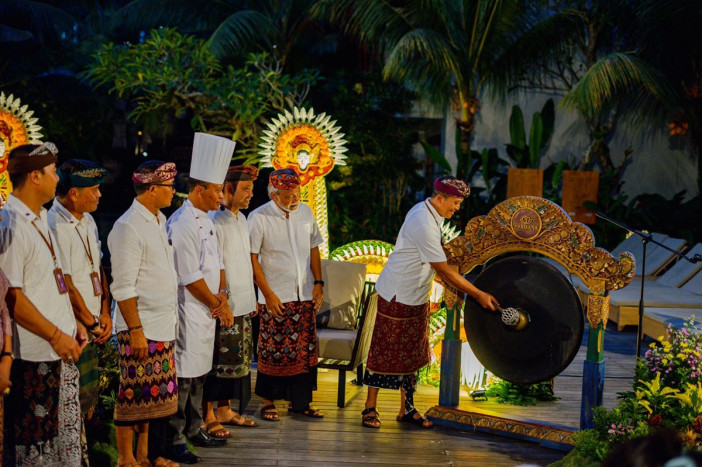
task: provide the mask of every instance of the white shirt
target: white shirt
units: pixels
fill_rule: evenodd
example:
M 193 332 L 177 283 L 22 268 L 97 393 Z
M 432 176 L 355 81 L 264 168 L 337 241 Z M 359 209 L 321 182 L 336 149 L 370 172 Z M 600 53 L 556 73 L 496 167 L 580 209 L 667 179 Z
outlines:
M 90 276 L 95 271 L 102 280 L 100 267 L 102 255 L 97 226 L 92 216 L 88 213 L 84 213 L 83 217 L 79 220 L 72 215 L 56 198 L 48 212 L 48 223 L 57 242 L 58 250 L 64 274 L 70 275 L 73 282 L 90 312 L 96 317 L 100 315 L 102 303 L 102 296 L 95 296 L 92 280 Z M 91 263 L 86 248 L 88 248 L 92 256 L 93 265 Z
M 54 273 L 54 269 L 61 266 L 61 260 L 58 254 L 57 242 L 48 226 L 46 209 L 42 208 L 38 217 L 19 199 L 11 194 L 2 212 L 0 224 L 0 267 L 6 275 L 11 287 L 21 288 L 23 292 L 45 318 L 57 326 L 62 332 L 75 337 L 77 327 L 68 294 L 60 294 Z M 15 320 L 16 327 L 14 352 L 17 358 L 35 362 L 59 360 L 59 355 L 54 352 L 49 342 L 22 327 Z M 32 224 L 37 226 L 47 240 L 51 239 L 57 257 L 55 263 L 48 247 Z
M 251 254 L 258 254 L 258 259 L 268 284 L 282 303 L 312 300 L 314 278 L 310 268 L 310 250 L 322 244 L 323 239 L 311 209 L 306 204 L 300 203 L 297 210 L 290 213 L 287 220 L 284 212 L 272 200 L 250 213 L 248 221 L 251 240 Z M 265 305 L 265 298 L 259 290 L 258 302 Z
M 420 305 L 428 302 L 435 272 L 429 263 L 447 261 L 442 245 L 442 239 L 441 226 L 443 219 L 436 211 L 428 199 L 415 205 L 408 213 L 398 235 L 394 250 L 391 254 L 376 283 L 376 290 L 383 299 L 391 301 L 394 296 L 397 302 L 407 305 Z
M 230 292 L 229 305 L 234 316 L 243 316 L 256 310 L 256 299 L 253 278 L 253 271 L 250 254 L 251 250 L 248 225 L 245 215 L 239 211 L 236 215 L 227 208 L 215 211 L 210 211 L 208 215 L 215 225 L 218 242 L 222 255 L 227 283 L 227 288 Z
M 219 292 L 221 271 L 224 267 L 218 243 L 214 224 L 205 212 L 194 207 L 190 201 L 186 200 L 181 207 L 172 214 L 167 223 L 168 236 L 175 250 L 175 262 L 178 279 L 178 308 L 179 322 L 175 353 L 176 365 L 179 377 L 190 378 L 202 376 L 211 370 L 213 357 L 216 322 L 207 306 L 196 298 L 185 287 L 203 278 L 213 295 Z
M 136 297 L 138 312 L 145 337 L 157 341 L 174 341 L 177 322 L 177 279 L 174 265 L 173 248 L 169 244 L 165 226 L 167 218 L 159 211 L 157 217 L 135 199 L 130 207 L 115 223 L 107 239 L 108 248 L 111 254 L 112 282 L 110 287 L 114 300 L 121 301 Z M 127 330 L 127 326 L 121 313 L 117 313 L 115 321 L 115 330 L 119 332 Z

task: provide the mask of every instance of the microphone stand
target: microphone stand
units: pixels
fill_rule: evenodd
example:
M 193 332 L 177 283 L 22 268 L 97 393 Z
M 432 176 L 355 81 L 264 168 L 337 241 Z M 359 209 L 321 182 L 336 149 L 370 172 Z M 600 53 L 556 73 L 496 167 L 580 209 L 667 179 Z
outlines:
M 647 243 L 651 242 L 673 253 L 677 256 L 686 260 L 691 263 L 702 261 L 702 255 L 696 254 L 691 258 L 676 250 L 672 249 L 661 243 L 653 239 L 652 235 L 644 233 L 629 227 L 611 218 L 600 212 L 596 212 L 596 216 L 601 218 L 611 223 L 640 237 L 643 246 L 641 275 L 640 298 L 638 312 L 639 316 L 636 349 L 636 355 L 639 359 L 642 339 L 642 324 L 644 309 L 644 294 L 646 258 Z

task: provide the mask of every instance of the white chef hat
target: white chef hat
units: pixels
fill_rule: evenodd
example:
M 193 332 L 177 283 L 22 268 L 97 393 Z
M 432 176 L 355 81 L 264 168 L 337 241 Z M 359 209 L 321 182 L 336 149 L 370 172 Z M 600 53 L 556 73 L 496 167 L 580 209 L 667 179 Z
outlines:
M 190 178 L 199 180 L 205 182 L 217 184 L 223 184 L 233 153 L 236 143 L 229 139 L 213 135 L 195 132 L 191 163 Z

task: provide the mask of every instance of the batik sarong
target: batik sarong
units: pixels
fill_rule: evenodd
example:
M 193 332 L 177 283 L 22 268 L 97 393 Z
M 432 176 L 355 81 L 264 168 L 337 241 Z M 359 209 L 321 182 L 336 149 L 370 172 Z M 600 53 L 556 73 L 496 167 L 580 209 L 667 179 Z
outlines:
M 120 374 L 119 392 L 114 414 L 115 425 L 131 425 L 145 423 L 153 419 L 169 416 L 176 412 L 178 389 L 174 356 L 175 341 L 154 341 L 147 339 L 148 351 L 147 359 L 137 361 L 133 356 L 128 331 L 117 333 Z
M 240 399 L 240 405 L 245 407 L 251 397 L 251 382 L 250 373 L 253 348 L 251 319 L 249 315 L 234 317 L 234 324 L 230 327 L 221 327 L 218 322 L 216 327 L 213 366 L 205 381 L 203 392 L 203 398 L 208 401 L 220 401 L 232 399 Z
M 274 318 L 267 310 L 265 305 L 258 304 L 260 320 L 260 330 L 258 346 L 258 371 L 272 376 L 290 376 L 307 372 L 317 365 L 318 359 L 314 305 L 312 301 L 296 301 L 283 303 L 282 318 Z
M 81 459 L 80 437 L 81 423 L 79 396 L 79 373 L 75 364 L 60 361 L 34 362 L 14 360 L 12 370 L 13 386 L 5 401 L 6 408 L 5 445 L 3 452 L 3 465 L 12 466 L 80 465 Z
M 407 375 L 412 374 L 430 362 L 428 329 L 429 319 L 429 303 L 413 306 L 396 302 L 394 298 L 389 302 L 379 296 L 377 314 L 367 361 L 367 369 L 371 372 L 392 375 Z
M 257 359 L 258 370 L 256 384 L 256 394 L 269 400 L 284 399 L 292 401 L 293 411 L 299 412 L 308 409 L 316 383 L 318 357 L 314 306 L 312 300 L 283 303 L 283 318 L 273 318 L 267 310 L 266 306 L 259 304 L 260 328 Z
M 95 407 L 98 401 L 99 380 L 98 361 L 98 345 L 91 341 L 83 350 L 77 364 L 78 369 L 80 373 L 80 397 L 81 411 L 83 415 L 87 415 L 91 409 Z

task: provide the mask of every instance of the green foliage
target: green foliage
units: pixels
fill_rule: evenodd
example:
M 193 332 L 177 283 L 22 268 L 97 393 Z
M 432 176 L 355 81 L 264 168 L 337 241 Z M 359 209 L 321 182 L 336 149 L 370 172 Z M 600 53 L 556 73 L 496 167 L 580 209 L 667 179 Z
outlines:
M 553 401 L 561 399 L 554 395 L 553 390 L 552 383 L 547 381 L 530 385 L 517 385 L 501 379 L 495 378 L 486 389 L 486 396 L 497 398 L 498 403 L 522 406 L 531 405 L 536 405 L 538 401 Z
M 331 247 L 365 239 L 377 239 L 393 244 L 407 212 L 418 200 L 416 193 L 423 192 L 423 186 L 418 174 L 419 164 L 412 153 L 413 134 L 410 120 L 397 117 L 409 113 L 413 95 L 397 83 L 383 83 L 380 77 L 370 74 L 340 73 L 325 80 L 324 85 L 317 89 L 316 110 L 329 112 L 343 129 L 347 140 L 347 165 L 336 167 L 327 177 L 329 229 Z
M 514 105 L 510 116 L 509 125 L 511 142 L 506 145 L 507 154 L 515 161 L 517 168 L 539 168 L 542 155 L 544 150 L 549 142 L 554 130 L 555 115 L 553 99 L 549 99 L 544 105 L 541 111 L 534 113 L 530 127 L 528 145 L 526 138 L 526 132 L 524 118 L 521 109 L 518 105 Z
M 303 103 L 311 86 L 319 79 L 318 72 L 306 69 L 294 75 L 283 73 L 280 63 L 265 53 L 249 55 L 243 67 L 224 66 L 214 54 L 206 42 L 193 36 L 183 35 L 173 28 L 153 29 L 144 43 L 117 45 L 113 43 L 104 44 L 94 56 L 94 60 L 84 74 L 95 87 L 105 86 L 119 97 L 132 100 L 135 105 L 129 116 L 139 123 L 148 123 L 155 115 L 161 124 L 182 116 L 186 112 L 192 115 L 192 125 L 194 130 L 230 137 L 239 143 L 236 158 L 250 164 L 259 161 L 257 145 L 260 132 L 267 119 L 284 110 Z

